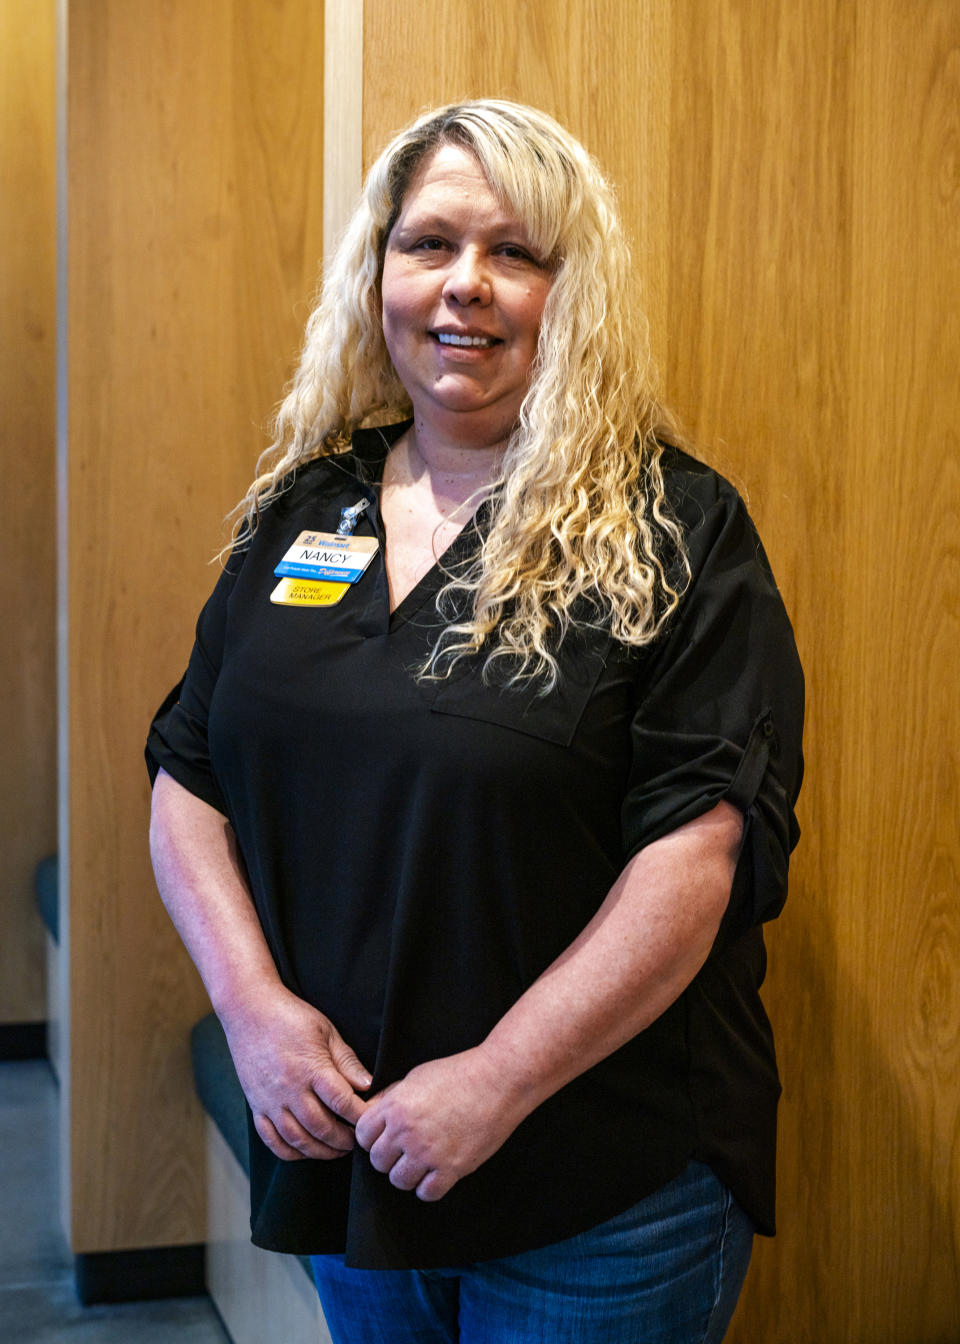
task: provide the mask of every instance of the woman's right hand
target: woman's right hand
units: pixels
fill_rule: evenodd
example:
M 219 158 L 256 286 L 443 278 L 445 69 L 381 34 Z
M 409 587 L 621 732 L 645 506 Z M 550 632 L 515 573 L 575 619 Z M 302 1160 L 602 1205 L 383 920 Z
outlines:
M 371 1077 L 325 1015 L 282 986 L 254 907 L 233 830 L 225 817 L 161 769 L 154 784 L 151 820 L 151 854 L 160 894 L 200 974 L 224 1028 L 241 1086 L 250 1105 L 258 1135 L 277 1157 L 291 1161 L 306 1158 L 332 1159 L 354 1148 L 353 1126 L 367 1108 L 359 1093 L 371 1087 Z
M 252 1112 L 256 1131 L 269 1149 L 281 1160 L 294 1161 L 309 1158 L 327 1160 L 346 1155 L 355 1146 L 354 1126 L 368 1105 L 358 1093 L 369 1089 L 372 1078 L 326 1016 L 279 984 L 259 990 L 255 1002 L 221 1015 L 238 1078 Z

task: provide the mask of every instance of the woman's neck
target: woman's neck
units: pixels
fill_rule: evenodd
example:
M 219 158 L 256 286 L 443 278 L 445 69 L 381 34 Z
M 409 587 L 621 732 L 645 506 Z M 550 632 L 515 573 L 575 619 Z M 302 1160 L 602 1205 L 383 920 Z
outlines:
M 444 501 L 455 507 L 489 486 L 498 476 L 507 440 L 490 444 L 465 442 L 434 433 L 415 423 L 394 446 L 395 468 L 412 484 L 429 490 L 439 504 Z

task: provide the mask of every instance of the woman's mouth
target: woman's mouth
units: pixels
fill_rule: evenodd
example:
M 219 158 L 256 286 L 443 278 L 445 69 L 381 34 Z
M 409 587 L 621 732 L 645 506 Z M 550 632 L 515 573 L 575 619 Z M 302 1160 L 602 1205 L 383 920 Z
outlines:
M 440 344 L 452 346 L 463 347 L 488 348 L 498 343 L 498 338 L 490 336 L 462 334 L 447 332 L 434 332 L 434 336 Z

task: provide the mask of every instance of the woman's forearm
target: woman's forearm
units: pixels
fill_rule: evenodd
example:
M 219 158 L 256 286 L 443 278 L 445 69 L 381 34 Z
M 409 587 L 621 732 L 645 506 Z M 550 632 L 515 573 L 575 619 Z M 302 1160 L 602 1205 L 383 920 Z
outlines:
M 707 959 L 728 903 L 742 832 L 742 816 L 733 806 L 724 803 L 645 848 L 628 863 L 598 911 L 577 939 L 531 986 L 479 1047 L 503 1080 L 515 1088 L 526 1112 L 645 1029 L 679 997 Z
M 155 782 L 151 823 L 151 853 L 160 894 L 203 980 L 226 1034 L 236 1070 L 260 1137 L 275 1155 L 285 1160 L 338 1158 L 354 1147 L 353 1126 L 366 1109 L 360 1093 L 370 1087 L 371 1076 L 327 1016 L 283 986 L 262 931 L 244 875 L 233 831 L 226 819 L 162 771 Z
M 259 987 L 272 988 L 280 984 L 276 969 L 257 917 L 243 871 L 232 827 L 220 813 L 180 785 L 161 769 L 154 786 L 150 830 L 150 850 L 158 889 L 164 904 L 202 978 L 216 1012 L 228 1014 Z

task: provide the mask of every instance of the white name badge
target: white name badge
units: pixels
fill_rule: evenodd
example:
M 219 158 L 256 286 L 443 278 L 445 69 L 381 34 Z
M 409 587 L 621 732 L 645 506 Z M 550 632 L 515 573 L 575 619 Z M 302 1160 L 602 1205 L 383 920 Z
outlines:
M 301 533 L 273 571 L 277 577 L 352 584 L 360 578 L 378 549 L 378 540 L 372 537 L 338 536 L 334 534 L 306 531 Z

